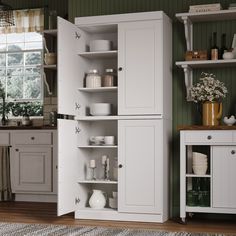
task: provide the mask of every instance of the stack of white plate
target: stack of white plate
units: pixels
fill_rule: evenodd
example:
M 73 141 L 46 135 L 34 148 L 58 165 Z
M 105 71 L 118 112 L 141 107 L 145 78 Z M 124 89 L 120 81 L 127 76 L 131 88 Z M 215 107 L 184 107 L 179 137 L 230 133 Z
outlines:
M 193 161 L 192 166 L 194 174 L 199 175 L 205 175 L 207 171 L 208 165 L 207 155 L 203 154 L 204 153 L 193 152 Z

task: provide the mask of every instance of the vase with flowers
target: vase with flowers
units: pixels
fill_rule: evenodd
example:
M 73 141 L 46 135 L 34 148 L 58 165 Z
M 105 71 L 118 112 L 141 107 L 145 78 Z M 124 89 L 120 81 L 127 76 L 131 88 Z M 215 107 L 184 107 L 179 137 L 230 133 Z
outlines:
M 190 89 L 190 93 L 192 100 L 196 103 L 201 103 L 202 105 L 202 121 L 203 125 L 210 126 L 215 126 L 219 125 L 221 117 L 222 117 L 222 102 L 223 98 L 225 98 L 228 91 L 223 82 L 219 81 L 214 74 L 204 73 L 202 73 L 200 78 L 200 82 L 199 82 Z

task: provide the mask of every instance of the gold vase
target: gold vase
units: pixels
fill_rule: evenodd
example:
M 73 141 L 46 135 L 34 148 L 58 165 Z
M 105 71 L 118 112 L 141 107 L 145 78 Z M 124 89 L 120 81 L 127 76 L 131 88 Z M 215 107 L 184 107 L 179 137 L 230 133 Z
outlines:
M 204 126 L 216 126 L 220 124 L 220 120 L 222 116 L 222 103 L 214 102 L 204 102 L 202 106 L 202 122 Z

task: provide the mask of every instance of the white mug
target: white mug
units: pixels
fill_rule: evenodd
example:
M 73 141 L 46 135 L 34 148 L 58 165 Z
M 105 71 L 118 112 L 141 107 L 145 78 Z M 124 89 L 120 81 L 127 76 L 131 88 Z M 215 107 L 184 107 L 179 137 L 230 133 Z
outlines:
M 105 136 L 104 139 L 104 144 L 107 145 L 114 145 L 115 143 L 115 137 L 113 136 Z

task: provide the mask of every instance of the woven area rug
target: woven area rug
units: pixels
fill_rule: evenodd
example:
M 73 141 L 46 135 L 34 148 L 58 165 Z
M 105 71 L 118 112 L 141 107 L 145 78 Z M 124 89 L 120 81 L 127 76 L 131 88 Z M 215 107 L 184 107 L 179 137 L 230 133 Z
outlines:
M 222 234 L 211 234 L 197 233 L 175 232 L 169 232 L 149 230 L 145 230 L 123 229 L 114 228 L 94 227 L 85 227 L 57 225 L 30 224 L 10 223 L 0 223 L 0 235 L 3 236 L 48 236 L 46 235 L 53 236 L 206 236 L 219 236 Z

